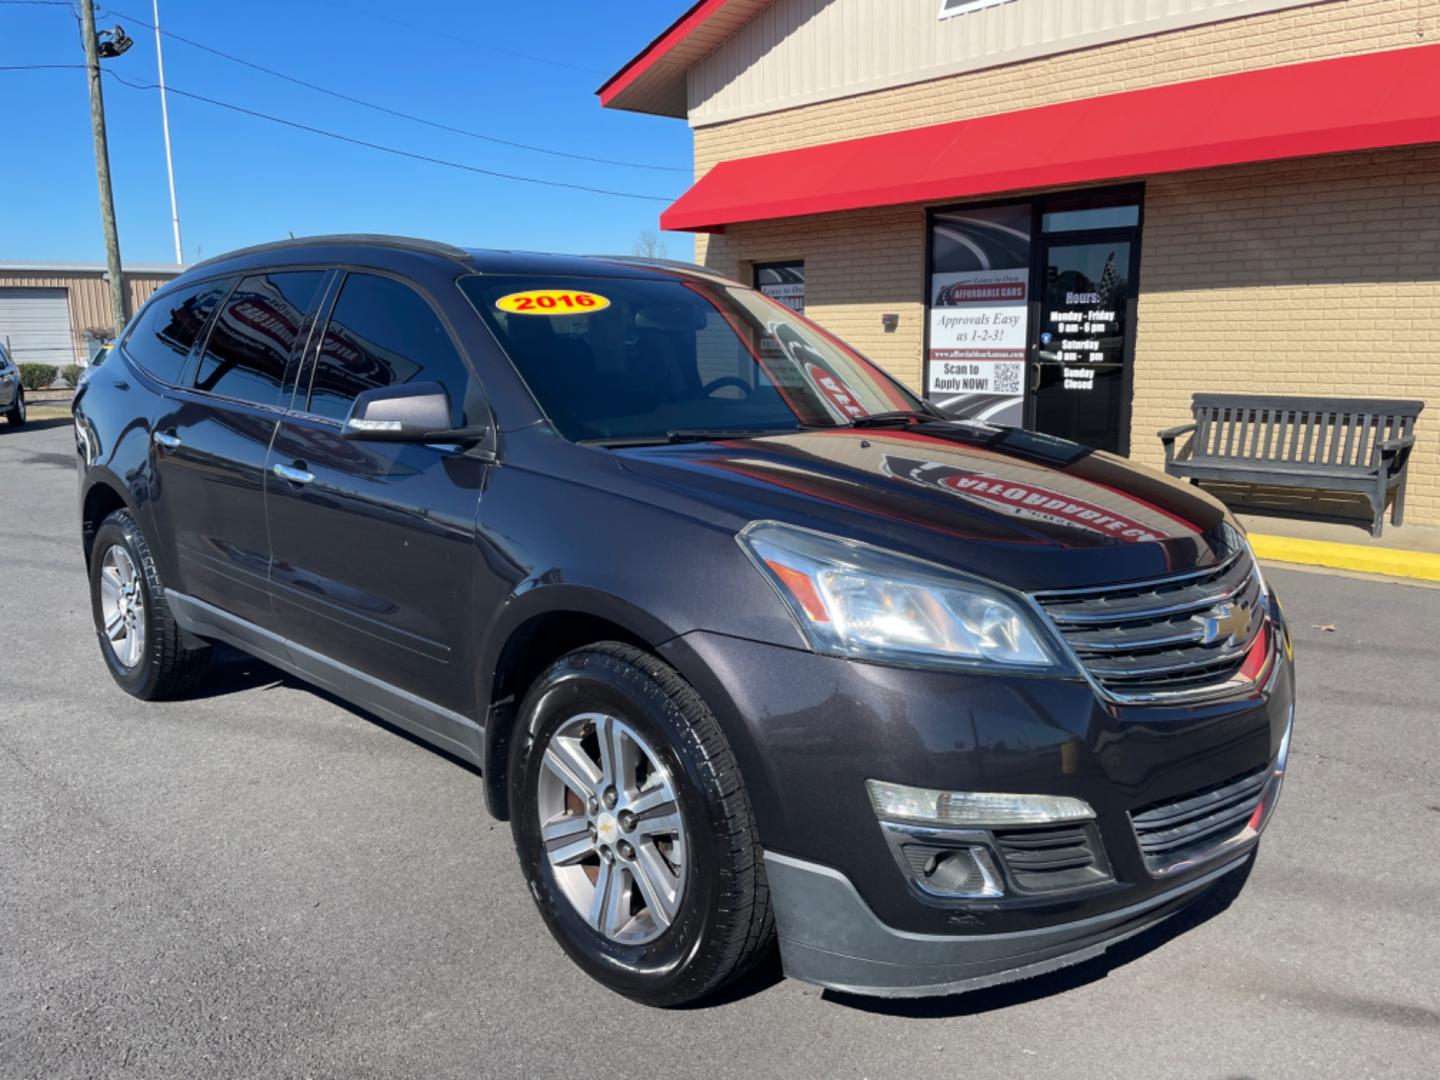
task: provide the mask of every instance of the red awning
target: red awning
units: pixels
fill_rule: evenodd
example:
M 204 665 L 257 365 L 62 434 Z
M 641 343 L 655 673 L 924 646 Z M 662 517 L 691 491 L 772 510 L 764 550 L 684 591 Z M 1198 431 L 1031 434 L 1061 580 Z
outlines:
M 722 162 L 714 167 L 661 215 L 662 229 L 720 232 L 727 224 L 922 201 L 948 200 L 1020 190 L 1153 175 L 1234 164 L 1440 141 L 1440 44 L 1258 70 Z

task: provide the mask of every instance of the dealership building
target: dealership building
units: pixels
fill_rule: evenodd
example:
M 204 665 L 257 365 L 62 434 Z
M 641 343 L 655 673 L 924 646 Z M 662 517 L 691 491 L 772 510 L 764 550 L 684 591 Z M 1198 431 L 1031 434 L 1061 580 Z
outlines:
M 108 272 L 104 266 L 85 264 L 0 262 L 0 340 L 17 363 L 42 363 L 58 367 L 85 362 L 97 346 L 103 332 L 112 330 Z M 182 267 L 137 265 L 124 270 L 130 312 L 137 310 L 156 289 L 182 272 Z
M 1410 465 L 1406 522 L 1440 526 L 1440 145 L 1440 2 L 1414 0 L 700 0 L 599 89 L 603 106 L 686 119 L 694 130 L 695 182 L 661 215 L 662 228 L 695 232 L 697 262 L 755 284 L 840 335 L 952 414 L 1023 425 L 1156 464 L 1164 459 L 1156 430 L 1188 421 L 1191 394 L 1207 391 L 1417 399 L 1427 402 Z

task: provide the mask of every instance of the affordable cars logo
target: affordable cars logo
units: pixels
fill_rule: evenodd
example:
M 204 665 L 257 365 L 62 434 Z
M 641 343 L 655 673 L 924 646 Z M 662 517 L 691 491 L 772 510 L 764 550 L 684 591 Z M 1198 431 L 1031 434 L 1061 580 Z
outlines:
M 1000 510 L 1019 517 L 1077 528 L 1132 543 L 1161 541 L 1165 536 L 1141 522 L 1101 506 L 1055 490 L 1024 481 L 1017 481 L 937 462 L 911 459 L 886 454 L 881 465 L 887 475 L 944 491 L 980 505 Z

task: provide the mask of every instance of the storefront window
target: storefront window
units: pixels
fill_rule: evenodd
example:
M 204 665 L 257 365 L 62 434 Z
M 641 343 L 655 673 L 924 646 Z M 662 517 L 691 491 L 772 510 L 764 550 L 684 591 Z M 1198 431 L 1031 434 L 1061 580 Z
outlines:
M 1015 426 L 1022 425 L 1030 289 L 1032 208 L 1029 202 L 937 213 L 932 218 L 927 397 L 950 415 Z
M 805 265 L 803 261 L 792 261 L 757 264 L 754 268 L 754 286 L 761 293 L 800 314 L 805 313 Z
M 1116 206 L 1047 211 L 1042 216 L 1042 232 L 1049 233 L 1067 231 L 1081 231 L 1097 229 L 1132 227 L 1139 225 L 1139 206 L 1135 204 Z

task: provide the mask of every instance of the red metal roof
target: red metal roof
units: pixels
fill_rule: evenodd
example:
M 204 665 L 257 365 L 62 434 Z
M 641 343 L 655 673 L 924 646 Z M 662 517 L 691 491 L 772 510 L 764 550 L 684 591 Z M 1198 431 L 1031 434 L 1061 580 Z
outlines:
M 943 200 L 1278 159 L 1440 141 L 1440 44 L 1263 69 L 722 162 L 714 167 L 661 215 L 662 229 L 718 232 L 727 224 L 911 202 Z
M 688 71 L 769 4 L 772 0 L 697 0 L 686 12 L 602 85 L 597 92 L 603 106 L 684 118 L 689 111 L 686 93 Z

